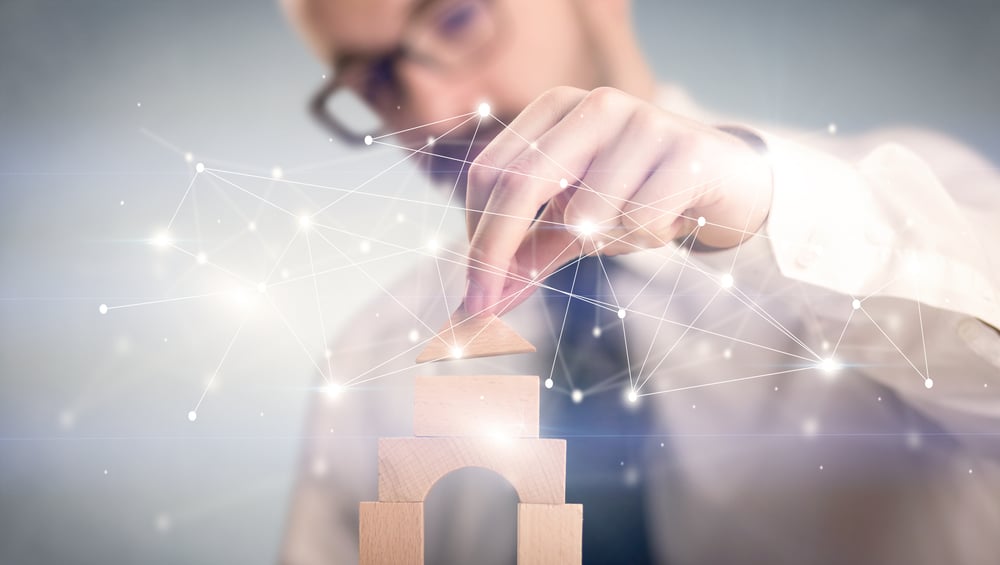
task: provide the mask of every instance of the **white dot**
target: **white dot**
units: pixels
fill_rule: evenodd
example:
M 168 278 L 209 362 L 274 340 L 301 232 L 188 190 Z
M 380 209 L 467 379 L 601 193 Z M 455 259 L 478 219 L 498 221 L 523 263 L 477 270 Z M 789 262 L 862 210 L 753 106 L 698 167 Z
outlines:
M 324 356 L 326 359 L 330 359 L 332 356 L 332 352 L 330 349 L 326 349 L 324 352 Z
M 602 331 L 601 327 L 597 326 L 594 326 L 592 330 L 592 334 L 594 338 L 598 338 L 602 335 Z
M 196 262 L 201 265 L 203 265 L 207 263 L 207 255 L 203 252 L 199 252 L 196 256 Z
M 415 329 L 411 329 L 408 334 L 408 339 L 411 343 L 415 343 L 420 340 L 419 339 L 419 332 Z
M 276 166 L 271 169 L 271 174 L 272 178 L 277 179 L 282 179 L 283 177 L 283 171 L 280 167 Z
M 100 304 L 99 309 L 99 313 L 103 315 L 108 313 L 108 306 L 105 304 Z
M 331 399 L 335 399 L 339 397 L 342 393 L 343 389 L 342 385 L 335 383 L 329 383 L 323 387 L 322 391 L 327 397 Z
M 190 422 L 193 422 L 197 420 L 197 412 L 193 410 L 192 410 L 188 412 L 187 417 Z
M 727 273 L 720 277 L 720 285 L 724 288 L 728 288 L 732 287 L 734 283 L 734 279 L 732 275 Z
M 832 135 L 836 134 L 838 129 L 836 123 L 830 123 L 827 128 L 828 133 Z
M 479 104 L 478 109 L 478 113 L 480 117 L 488 117 L 491 113 L 491 108 L 489 104 L 485 102 Z
M 596 232 L 596 226 L 591 222 L 584 220 L 579 223 L 576 227 L 576 231 L 581 235 L 585 236 L 589 236 Z
M 562 178 L 559 180 L 559 184 L 560 188 L 564 189 L 568 187 L 568 182 L 566 178 Z
M 403 223 L 405 220 L 405 215 L 402 213 L 397 213 L 396 216 L 396 222 L 399 223 Z
M 824 465 L 819 465 L 819 470 L 824 470 Z
M 929 378 L 925 379 L 924 384 L 927 389 L 931 389 L 934 385 L 934 383 L 933 379 Z
M 257 226 L 255 222 L 249 222 L 248 226 L 248 230 L 251 232 L 255 232 L 257 228 Z
M 730 359 L 732 356 L 732 350 L 729 348 L 727 348 L 723 350 L 723 358 L 726 359 Z
M 700 173 L 702 169 L 702 164 L 698 161 L 693 161 L 690 166 L 691 172 L 695 174 L 696 174 Z
M 856 310 L 860 309 L 861 305 L 861 301 L 855 298 L 852 302 L 852 307 L 855 311 Z
M 437 139 L 433 136 L 428 136 L 426 142 L 427 146 L 433 146 L 436 140 Z
M 627 313 L 625 309 L 619 309 L 617 313 L 617 315 L 619 319 L 623 319 L 626 317 Z
M 155 236 L 150 242 L 153 245 L 160 248 L 165 248 L 171 245 L 171 240 L 169 234 L 165 232 L 161 232 Z
M 359 249 L 362 254 L 366 254 L 370 252 L 371 248 L 371 245 L 369 241 L 365 240 L 363 240 L 359 245 Z
M 821 344 L 821 348 L 824 350 L 828 350 L 830 348 L 830 344 L 829 341 L 824 340 Z
M 108 469 L 104 469 L 103 472 L 103 473 L 105 476 L 108 475 Z
M 125 201 L 124 200 L 120 200 L 119 204 L 120 206 L 124 206 L 125 205 Z
M 573 402 L 578 404 L 582 401 L 584 396 L 582 391 L 578 389 L 574 389 L 571 394 L 571 398 Z
M 141 102 L 137 102 L 136 104 L 137 108 L 141 108 L 142 104 Z
M 544 381 L 544 385 L 546 389 L 552 389 L 554 385 L 554 382 L 552 378 L 550 378 L 552 377 L 548 378 Z
M 706 221 L 705 217 L 701 216 L 697 218 L 697 224 L 699 227 L 703 227 L 706 225 Z
M 285 279 L 287 279 L 288 278 L 290 274 L 288 270 L 289 269 L 282 269 L 281 273 L 280 273 L 282 278 Z
M 364 138 L 364 143 L 369 146 L 372 145 L 373 141 L 373 137 L 370 135 L 366 135 Z
M 538 150 L 538 146 L 537 142 L 531 142 L 530 147 L 533 150 Z
M 536 269 L 532 269 L 529 273 L 529 277 L 533 279 L 537 278 L 539 274 L 537 270 Z
M 203 173 L 205 170 L 205 165 L 200 162 L 195 165 L 195 169 L 197 173 Z
M 969 469 L 968 470 L 968 474 L 973 474 L 973 469 L 971 468 Z
M 437 251 L 439 247 L 439 242 L 435 239 L 430 239 L 427 243 L 426 245 L 427 249 L 433 253 Z
M 450 349 L 451 358 L 455 359 L 461 359 L 464 353 L 461 347 L 455 346 Z
M 833 375 L 841 368 L 838 362 L 832 358 L 826 358 L 820 362 L 818 366 L 822 372 L 828 375 Z
M 630 390 L 627 396 L 628 401 L 632 403 L 636 402 L 638 398 L 638 393 L 634 390 Z
M 300 227 L 303 228 L 308 228 L 311 224 L 311 219 L 308 215 L 304 215 L 299 217 L 298 222 Z

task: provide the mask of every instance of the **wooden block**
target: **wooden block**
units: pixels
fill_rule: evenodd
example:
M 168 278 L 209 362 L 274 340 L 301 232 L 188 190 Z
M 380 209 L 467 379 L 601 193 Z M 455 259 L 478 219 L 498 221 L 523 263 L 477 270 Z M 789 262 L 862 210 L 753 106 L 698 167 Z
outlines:
M 378 457 L 379 461 L 378 480 L 379 500 L 387 502 L 422 502 L 434 484 L 447 473 L 465 467 L 480 467 L 492 470 L 506 479 L 518 493 L 520 502 L 562 504 L 565 500 L 566 440 L 531 438 L 435 438 L 379 438 Z
M 535 376 L 418 376 L 415 381 L 414 436 L 539 437 L 539 378 Z
M 583 506 L 579 504 L 536 504 L 520 503 L 518 507 L 517 548 L 517 565 L 565 565 L 582 563 L 582 540 Z
M 471 316 L 460 307 L 438 333 L 427 345 L 416 359 L 417 363 L 455 359 L 462 359 L 520 353 L 532 352 L 536 351 L 535 347 L 499 318 L 491 314 Z
M 422 565 L 424 561 L 424 528 L 423 503 L 360 502 L 360 565 Z

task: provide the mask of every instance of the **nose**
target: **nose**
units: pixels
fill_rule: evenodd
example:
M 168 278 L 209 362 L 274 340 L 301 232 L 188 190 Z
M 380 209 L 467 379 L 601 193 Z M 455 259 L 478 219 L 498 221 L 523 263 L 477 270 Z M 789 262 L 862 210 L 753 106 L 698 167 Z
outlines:
M 417 62 L 402 61 L 397 70 L 397 79 L 401 95 L 398 109 L 391 109 L 387 121 L 394 131 L 423 126 L 404 135 L 404 139 L 423 143 L 428 136 L 439 137 L 461 123 L 462 119 L 454 117 L 475 111 L 478 97 L 474 79 L 450 77 Z

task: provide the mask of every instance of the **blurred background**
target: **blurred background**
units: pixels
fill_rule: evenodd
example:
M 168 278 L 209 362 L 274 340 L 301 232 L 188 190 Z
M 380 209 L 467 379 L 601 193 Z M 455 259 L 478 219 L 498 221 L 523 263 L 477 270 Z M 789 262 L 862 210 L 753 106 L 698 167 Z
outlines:
M 304 101 L 326 72 L 293 37 L 274 2 L 263 0 L 84 0 L 5 0 L 0 6 L 0 538 L 0 563 L 274 563 L 296 465 L 305 408 L 314 394 L 325 341 L 338 333 L 345 319 L 402 273 L 413 259 L 377 242 L 403 244 L 463 234 L 461 215 L 443 216 L 441 198 L 404 162 L 350 197 L 334 190 L 278 182 L 286 178 L 331 187 L 354 187 L 405 156 L 390 148 L 349 149 L 329 140 L 305 115 Z M 680 83 L 707 107 L 755 121 L 775 122 L 816 130 L 835 122 L 841 135 L 899 123 L 930 127 L 958 136 L 1000 164 L 1000 5 L 992 0 L 842 0 L 718 0 L 639 2 L 633 9 L 643 45 L 662 79 Z M 325 216 L 345 231 L 327 241 L 296 239 L 297 225 L 250 193 L 260 194 L 290 210 L 313 211 L 337 200 Z M 149 241 L 169 225 L 175 248 L 159 249 Z M 200 161 L 238 186 L 194 169 Z M 255 294 L 255 280 L 272 282 L 265 297 Z M 402 194 L 409 202 L 382 199 Z

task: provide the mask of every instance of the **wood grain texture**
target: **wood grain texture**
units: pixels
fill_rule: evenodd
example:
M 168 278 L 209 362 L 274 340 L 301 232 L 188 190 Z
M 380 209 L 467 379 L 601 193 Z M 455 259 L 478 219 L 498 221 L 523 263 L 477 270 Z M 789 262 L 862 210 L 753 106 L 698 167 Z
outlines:
M 424 561 L 424 524 L 423 503 L 411 503 L 361 502 L 359 534 L 360 544 L 360 565 L 422 565 Z
M 465 467 L 480 467 L 492 470 L 506 479 L 518 493 L 520 502 L 562 504 L 565 500 L 566 440 L 531 438 L 380 438 L 378 450 L 379 466 L 378 486 L 379 500 L 387 502 L 422 502 L 434 484 L 447 473 Z
M 539 405 L 540 397 L 539 378 L 535 376 L 418 376 L 415 380 L 414 413 L 414 435 L 432 437 L 452 436 L 511 437 L 539 437 Z
M 418 356 L 415 362 L 420 363 L 445 360 L 462 359 L 530 352 L 536 351 L 535 347 L 499 318 L 491 314 L 471 316 L 460 307 Z
M 522 503 L 518 505 L 517 565 L 569 565 L 582 563 L 582 541 L 583 507 L 579 504 L 530 504 Z

